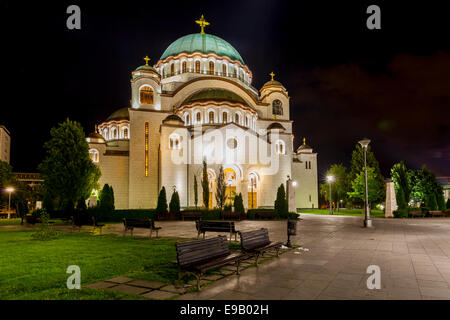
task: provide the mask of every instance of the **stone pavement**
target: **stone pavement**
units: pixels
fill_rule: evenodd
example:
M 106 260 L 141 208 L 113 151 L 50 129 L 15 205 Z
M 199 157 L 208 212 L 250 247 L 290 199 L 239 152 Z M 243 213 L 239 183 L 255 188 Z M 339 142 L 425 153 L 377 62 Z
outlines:
M 310 251 L 297 250 L 289 252 L 256 268 L 245 269 L 240 276 L 229 276 L 226 281 L 220 280 L 207 287 L 202 292 L 184 294 L 179 299 L 336 299 L 450 299 L 450 219 L 441 218 L 409 219 L 374 219 L 374 228 L 368 229 L 362 228 L 362 217 L 354 217 L 309 215 L 303 214 L 303 219 L 298 225 L 298 235 L 293 242 L 301 244 Z M 369 265 L 378 265 L 381 270 L 381 289 L 368 290 L 366 283 L 369 274 L 365 272 Z M 271 229 L 280 231 L 277 240 L 282 239 L 283 224 L 279 222 L 264 222 L 273 224 Z M 238 224 L 247 226 L 250 220 Z

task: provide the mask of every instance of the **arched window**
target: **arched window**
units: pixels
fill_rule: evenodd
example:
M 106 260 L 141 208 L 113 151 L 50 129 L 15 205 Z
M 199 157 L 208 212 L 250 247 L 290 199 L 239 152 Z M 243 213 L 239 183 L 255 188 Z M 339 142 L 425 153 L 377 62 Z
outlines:
M 112 127 L 110 133 L 111 131 L 111 135 L 110 138 L 113 139 L 117 139 L 118 137 L 117 133 L 117 129 L 116 127 Z
M 200 61 L 197 60 L 195 63 L 195 71 L 196 73 L 200 73 Z
M 210 61 L 209 64 L 209 74 L 214 74 L 214 62 Z
M 172 63 L 170 67 L 171 76 L 172 74 L 173 76 L 175 72 L 174 68 L 176 66 Z
M 154 102 L 153 96 L 153 92 L 152 88 L 148 86 L 145 86 L 140 89 L 140 103 L 143 104 L 153 104 Z
M 214 113 L 215 112 L 211 111 L 209 113 L 209 123 L 214 123 Z
M 278 140 L 276 143 L 276 152 L 279 154 L 284 154 L 286 153 L 285 146 L 284 142 L 282 140 Z
M 96 149 L 90 149 L 89 152 L 90 158 L 93 162 L 98 163 L 99 161 L 99 151 Z
M 237 76 L 237 69 L 236 68 L 232 68 L 234 69 L 233 73 L 233 77 L 236 78 Z
M 123 137 L 124 135 L 124 139 L 128 139 L 128 128 L 125 128 L 123 132 L 124 133 Z
M 235 116 L 235 123 L 239 124 L 240 120 L 240 118 L 239 114 L 236 113 Z
M 107 140 L 109 140 L 108 134 L 108 130 L 106 127 L 103 131 L 103 137 Z
M 201 112 L 198 112 L 196 115 L 196 121 L 197 123 L 201 123 Z
M 190 118 L 189 114 L 186 114 L 185 121 L 185 125 L 189 125 L 190 123 Z
M 186 61 L 183 61 L 182 66 L 182 72 L 185 73 L 186 73 L 187 69 L 187 65 Z
M 226 64 L 222 64 L 222 72 L 225 77 L 227 74 L 227 69 Z
M 245 126 L 248 127 L 249 125 L 249 118 L 250 117 L 246 116 L 245 121 Z
M 180 137 L 176 134 L 172 134 L 169 138 L 169 149 L 176 149 L 176 150 L 181 148 L 180 139 Z
M 226 124 L 228 121 L 228 116 L 227 112 L 223 112 L 222 117 L 222 122 Z
M 272 113 L 275 115 L 283 115 L 283 113 L 282 102 L 279 100 L 277 99 L 273 101 L 272 106 Z

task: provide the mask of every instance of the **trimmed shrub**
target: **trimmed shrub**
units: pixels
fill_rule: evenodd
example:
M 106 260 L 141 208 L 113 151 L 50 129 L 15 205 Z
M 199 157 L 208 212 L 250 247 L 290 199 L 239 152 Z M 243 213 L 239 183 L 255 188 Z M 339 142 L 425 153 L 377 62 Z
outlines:
M 234 202 L 234 204 L 235 212 L 239 213 L 241 216 L 245 215 L 245 207 L 244 209 L 242 194 L 240 193 L 235 197 Z
M 443 194 L 439 194 L 437 197 L 437 205 L 439 210 L 444 211 L 446 210 L 446 205 L 445 201 L 444 196 Z
M 404 209 L 400 209 L 393 211 L 393 214 L 395 218 L 407 218 L 408 216 L 408 208 Z
M 171 199 L 169 205 L 169 212 L 178 216 L 180 213 L 180 200 L 179 195 L 177 191 L 174 191 L 171 197 Z
M 277 196 L 274 204 L 275 212 L 277 218 L 287 218 L 288 216 L 288 204 L 286 199 L 286 195 L 285 191 L 284 184 L 281 184 L 278 189 L 277 192 Z
M 214 209 L 210 210 L 202 210 L 202 219 L 205 220 L 220 220 L 221 218 L 221 210 L 219 209 Z
M 167 203 L 167 199 L 165 187 L 162 187 L 162 188 L 159 194 L 158 198 L 156 211 L 161 214 L 167 214 L 167 210 L 168 206 Z

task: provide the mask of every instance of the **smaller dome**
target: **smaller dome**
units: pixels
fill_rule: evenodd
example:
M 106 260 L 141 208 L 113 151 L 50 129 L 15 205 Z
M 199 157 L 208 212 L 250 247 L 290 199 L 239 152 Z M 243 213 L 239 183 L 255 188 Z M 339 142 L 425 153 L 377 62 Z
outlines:
M 284 87 L 280 82 L 275 80 L 271 80 L 271 81 L 266 82 L 261 89 L 261 90 L 267 87 L 281 87 L 281 88 L 285 89 Z
M 220 102 L 226 101 L 236 103 L 240 103 L 244 105 L 248 105 L 247 104 L 244 99 L 235 93 L 228 90 L 215 88 L 208 88 L 197 92 L 188 97 L 182 104 L 183 105 L 195 102 L 215 101 Z
M 274 122 L 275 123 L 271 123 L 267 128 L 267 130 L 271 130 L 276 129 L 281 130 L 285 130 L 285 129 L 280 123 Z
M 140 66 L 134 70 L 137 71 L 151 71 L 157 73 L 158 73 L 156 69 L 153 67 L 149 65 L 142 65 Z
M 97 132 L 93 132 L 88 135 L 89 138 L 100 139 L 104 139 L 103 136 L 102 136 Z
M 114 120 L 118 121 L 119 120 L 129 120 L 129 114 L 127 106 L 126 108 L 122 108 L 116 111 L 109 116 L 106 120 L 106 122 Z
M 184 121 L 178 116 L 174 114 L 170 114 L 170 115 L 166 117 L 163 121 L 163 123 L 169 122 L 176 123 L 180 123 L 184 125 Z

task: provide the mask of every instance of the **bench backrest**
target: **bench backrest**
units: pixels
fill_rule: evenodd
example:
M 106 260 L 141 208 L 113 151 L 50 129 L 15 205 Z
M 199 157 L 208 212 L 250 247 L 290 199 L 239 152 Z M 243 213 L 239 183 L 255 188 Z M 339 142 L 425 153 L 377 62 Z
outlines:
M 241 240 L 241 245 L 244 250 L 252 250 L 256 248 L 264 246 L 270 243 L 268 229 L 264 228 L 260 229 L 246 232 L 239 232 L 239 233 Z
M 235 225 L 233 221 L 206 221 L 202 220 L 204 221 L 196 221 L 196 227 L 198 231 L 217 231 L 232 232 L 236 232 L 235 227 Z
M 226 236 L 219 236 L 214 238 L 203 240 L 196 240 L 192 241 L 180 242 L 176 243 L 177 259 L 178 263 L 180 267 L 188 267 L 194 265 L 203 263 L 216 258 L 229 255 L 230 251 L 228 247 L 228 242 Z
M 127 218 L 123 218 L 123 222 L 125 226 L 139 227 L 144 228 L 154 228 L 154 220 L 150 219 L 145 219 Z

